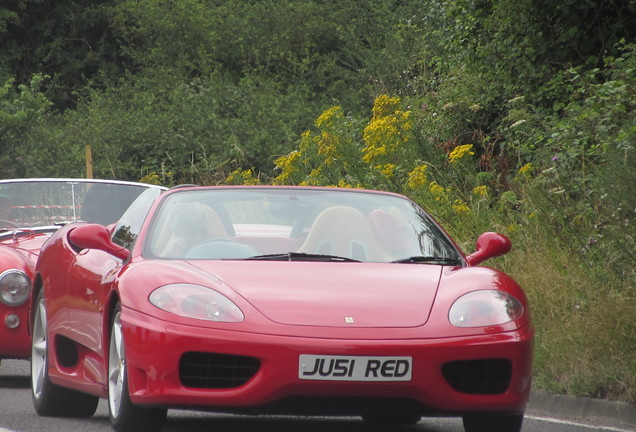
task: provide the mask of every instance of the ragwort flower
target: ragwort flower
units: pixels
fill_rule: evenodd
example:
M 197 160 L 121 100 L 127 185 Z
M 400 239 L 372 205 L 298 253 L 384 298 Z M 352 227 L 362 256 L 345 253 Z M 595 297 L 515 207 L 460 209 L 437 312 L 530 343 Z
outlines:
M 484 185 L 482 185 L 474 188 L 473 189 L 473 193 L 478 196 L 483 197 L 487 197 L 489 194 L 488 186 Z
M 393 154 L 405 143 L 410 139 L 411 135 L 412 124 L 410 120 L 411 111 L 403 111 L 399 109 L 400 98 L 396 97 L 392 98 L 386 95 L 381 95 L 376 98 L 372 112 L 373 112 L 372 118 L 364 130 L 363 135 L 365 146 L 362 150 L 363 154 L 362 160 L 369 164 L 377 162 L 379 158 Z
M 415 167 L 408 175 L 407 186 L 411 189 L 418 189 L 424 186 L 427 182 L 427 177 L 426 172 L 428 168 L 428 165 L 422 164 Z
M 295 150 L 287 154 L 277 158 L 274 162 L 276 168 L 281 170 L 281 172 L 274 180 L 275 184 L 284 184 L 291 180 L 292 175 L 299 170 L 297 164 L 303 154 L 299 150 Z
M 385 176 L 385 177 L 390 178 L 393 176 L 396 166 L 395 164 L 389 163 L 388 164 L 384 164 L 378 165 L 375 167 L 379 172 Z
M 463 200 L 459 199 L 455 199 L 454 203 L 452 205 L 453 210 L 459 215 L 469 213 L 470 209 L 466 203 Z
M 334 106 L 324 111 L 316 120 L 315 124 L 317 128 L 329 127 L 333 125 L 336 120 L 342 118 L 343 116 L 342 110 L 341 106 Z
M 467 144 L 458 146 L 449 154 L 448 158 L 450 163 L 452 164 L 457 162 L 463 158 L 467 155 L 471 156 L 475 154 L 473 150 L 473 144 Z
M 449 197 L 449 193 L 448 189 L 443 187 L 436 182 L 434 181 L 429 184 L 429 190 L 432 195 L 436 201 L 442 202 L 443 201 L 447 201 Z

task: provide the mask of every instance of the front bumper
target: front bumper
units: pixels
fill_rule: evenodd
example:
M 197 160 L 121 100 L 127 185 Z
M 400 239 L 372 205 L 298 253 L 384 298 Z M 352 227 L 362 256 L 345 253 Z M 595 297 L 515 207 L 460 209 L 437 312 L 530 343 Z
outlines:
M 291 413 L 299 413 L 299 400 L 304 400 L 317 411 L 312 414 L 339 414 L 325 404 L 322 413 L 318 400 L 348 401 L 354 411 L 346 414 L 359 414 L 393 400 L 408 404 L 411 410 L 417 410 L 423 415 L 437 415 L 483 411 L 522 413 L 527 405 L 531 384 L 533 330 L 529 328 L 498 334 L 466 337 L 410 340 L 362 340 L 291 337 L 220 330 L 164 322 L 126 308 L 122 314 L 131 400 L 136 404 L 242 412 L 283 413 L 288 406 Z M 326 355 L 412 357 L 412 379 L 408 381 L 374 382 L 302 380 L 298 378 L 300 354 Z M 191 352 L 224 354 L 258 359 L 258 369 L 245 383 L 231 388 L 197 388 L 184 385 L 179 366 L 183 355 Z M 445 376 L 445 364 L 489 360 L 506 361 L 511 367 L 509 381 L 504 390 L 493 393 L 458 392 Z

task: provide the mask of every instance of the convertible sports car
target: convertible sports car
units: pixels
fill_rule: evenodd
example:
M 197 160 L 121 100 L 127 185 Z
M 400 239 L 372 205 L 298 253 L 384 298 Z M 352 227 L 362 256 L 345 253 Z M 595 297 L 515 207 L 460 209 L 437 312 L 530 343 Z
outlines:
M 0 180 L 0 317 L 0 359 L 14 358 L 19 359 L 28 358 L 31 353 L 31 341 L 28 329 L 28 311 L 33 271 L 41 245 L 64 224 L 81 220 L 106 224 L 114 223 L 138 195 L 150 186 L 137 183 L 80 179 L 39 179 L 26 179 Z
M 111 423 L 116 431 L 161 430 L 168 408 L 212 410 L 236 413 L 360 416 L 370 423 L 417 423 L 422 416 L 462 416 L 466 431 L 520 431 L 530 390 L 533 331 L 526 296 L 518 284 L 500 271 L 478 266 L 483 260 L 506 253 L 511 248 L 508 238 L 492 232 L 480 235 L 475 252 L 466 257 L 423 209 L 404 197 L 391 193 L 346 189 L 272 186 L 182 186 L 163 193 L 155 189 L 143 192 L 111 229 L 97 224 L 70 224 L 57 231 L 43 247 L 35 270 L 32 357 L 32 397 L 37 413 L 47 416 L 92 416 L 99 398 L 107 398 Z

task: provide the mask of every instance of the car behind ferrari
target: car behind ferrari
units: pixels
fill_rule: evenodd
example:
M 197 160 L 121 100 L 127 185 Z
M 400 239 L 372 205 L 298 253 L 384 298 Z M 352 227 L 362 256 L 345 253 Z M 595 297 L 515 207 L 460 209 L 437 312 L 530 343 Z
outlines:
M 28 325 L 28 316 L 34 267 L 42 244 L 63 225 L 81 220 L 106 224 L 113 224 L 139 194 L 151 186 L 145 184 L 105 180 L 39 178 L 0 180 L 0 318 L 0 359 L 27 359 L 31 353 L 31 342 Z
M 111 424 L 116 431 L 162 430 L 168 408 L 197 409 L 236 413 L 359 416 L 368 423 L 416 423 L 424 416 L 462 416 L 466 431 L 520 431 L 530 390 L 533 331 L 526 296 L 518 284 L 500 271 L 479 266 L 483 260 L 509 252 L 510 240 L 494 232 L 480 235 L 475 252 L 466 257 L 437 223 L 413 201 L 396 194 L 363 190 L 277 186 L 209 187 L 184 186 L 164 192 L 152 189 L 142 193 L 113 227 L 82 223 L 63 226 L 42 248 L 35 274 L 32 352 L 32 392 L 35 411 L 44 416 L 93 416 L 99 398 L 107 398 Z

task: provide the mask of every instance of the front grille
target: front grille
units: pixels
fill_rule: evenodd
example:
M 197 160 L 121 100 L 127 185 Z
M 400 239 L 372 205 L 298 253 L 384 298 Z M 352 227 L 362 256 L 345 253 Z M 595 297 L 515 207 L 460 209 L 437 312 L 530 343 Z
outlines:
M 475 394 L 497 394 L 504 393 L 509 387 L 512 371 L 512 364 L 510 360 L 504 359 L 484 359 L 480 360 L 471 360 L 450 362 L 443 365 L 442 371 L 445 378 L 454 390 L 462 393 Z
M 260 367 L 260 361 L 255 358 L 243 356 L 198 352 L 187 352 L 181 358 L 179 368 L 180 379 L 182 384 L 187 387 L 214 389 L 226 389 L 238 387 L 244 384 L 251 379 Z

